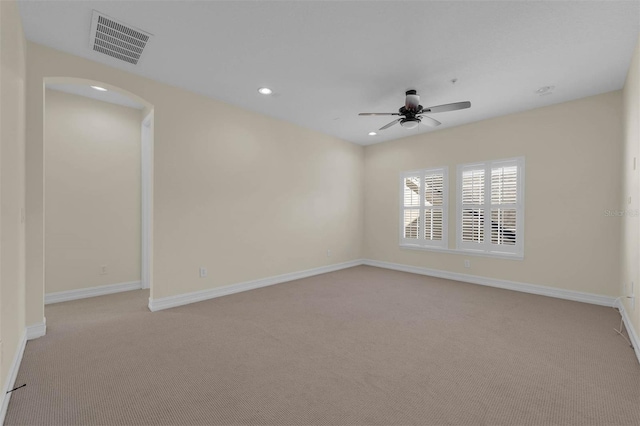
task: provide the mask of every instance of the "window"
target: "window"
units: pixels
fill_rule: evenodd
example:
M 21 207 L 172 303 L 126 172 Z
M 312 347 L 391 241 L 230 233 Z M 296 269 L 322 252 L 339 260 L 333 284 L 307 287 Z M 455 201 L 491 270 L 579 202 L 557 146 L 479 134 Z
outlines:
M 401 183 L 400 240 L 402 245 L 447 248 L 447 195 L 448 189 L 446 168 L 440 168 L 401 173 Z
M 524 184 L 524 157 L 514 159 L 502 160 L 458 166 L 457 217 L 457 249 L 475 251 L 493 254 L 523 257 Z

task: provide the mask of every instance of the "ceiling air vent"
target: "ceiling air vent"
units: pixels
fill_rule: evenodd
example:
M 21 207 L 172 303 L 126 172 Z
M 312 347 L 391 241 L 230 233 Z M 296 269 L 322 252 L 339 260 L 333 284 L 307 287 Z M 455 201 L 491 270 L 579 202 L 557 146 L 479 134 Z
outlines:
M 152 34 L 146 32 L 123 23 L 94 10 L 93 12 L 90 39 L 90 46 L 95 51 L 135 65 L 137 64 Z

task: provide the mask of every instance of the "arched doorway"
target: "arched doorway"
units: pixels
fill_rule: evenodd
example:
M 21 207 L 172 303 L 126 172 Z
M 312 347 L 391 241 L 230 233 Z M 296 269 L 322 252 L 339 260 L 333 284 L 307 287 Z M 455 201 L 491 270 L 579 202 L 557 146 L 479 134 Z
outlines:
M 152 288 L 152 219 L 153 199 L 152 195 L 153 173 L 153 146 L 154 122 L 153 105 L 132 93 L 104 82 L 77 78 L 59 77 L 44 78 L 45 105 L 47 92 L 53 90 L 113 104 L 119 104 L 123 107 L 138 109 L 139 153 L 139 227 L 138 231 L 140 239 L 139 260 L 139 279 L 132 281 L 111 283 L 106 285 L 92 285 L 60 291 L 52 291 L 47 284 L 47 269 L 44 275 L 44 304 L 53 303 L 142 288 Z M 45 189 L 44 204 L 44 254 L 45 266 L 53 256 L 47 252 L 47 242 L 52 240 L 51 234 L 47 241 L 47 195 Z M 108 264 L 94 259 L 88 261 L 96 274 L 106 276 L 111 272 Z M 43 123 L 43 144 L 47 146 L 47 127 Z M 45 183 L 47 178 L 46 149 L 43 158 Z M 45 121 L 47 117 L 46 107 L 43 105 Z M 105 281 L 96 280 L 98 284 Z M 82 264 L 78 258 L 78 264 Z

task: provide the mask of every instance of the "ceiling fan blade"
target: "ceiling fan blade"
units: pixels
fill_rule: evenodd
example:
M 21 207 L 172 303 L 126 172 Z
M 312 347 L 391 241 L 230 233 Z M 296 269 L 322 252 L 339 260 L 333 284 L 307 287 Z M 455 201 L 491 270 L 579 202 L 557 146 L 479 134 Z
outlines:
M 463 109 L 470 108 L 471 104 L 468 100 L 464 102 L 459 102 L 430 107 L 426 108 L 423 108 L 422 113 L 434 113 L 445 112 Z
M 397 115 L 401 115 L 398 113 L 360 113 L 357 115 L 362 116 L 380 116 Z
M 402 120 L 400 117 L 399 119 L 395 120 L 380 128 L 379 130 L 384 130 L 394 125 Z
M 419 106 L 420 100 L 420 96 L 413 91 L 408 91 L 406 95 L 405 106 L 406 109 L 410 111 L 417 111 Z
M 442 123 L 430 117 L 426 116 L 419 116 L 419 119 L 420 117 L 422 123 L 426 125 L 431 127 L 435 127 L 441 124 Z

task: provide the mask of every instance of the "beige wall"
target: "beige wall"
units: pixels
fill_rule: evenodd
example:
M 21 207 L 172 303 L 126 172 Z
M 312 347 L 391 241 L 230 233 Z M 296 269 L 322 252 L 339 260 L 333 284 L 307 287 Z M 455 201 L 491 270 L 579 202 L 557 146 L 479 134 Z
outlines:
M 45 97 L 45 228 L 45 293 L 51 293 L 140 280 L 140 147 L 142 114 L 140 110 L 53 90 L 46 90 Z M 102 274 L 101 265 L 107 266 L 107 274 Z
M 624 147 L 622 169 L 622 195 L 621 210 L 625 210 L 631 213 L 620 218 L 622 224 L 621 245 L 621 282 L 619 290 L 619 294 L 623 296 L 631 295 L 631 282 L 634 283 L 636 300 L 623 298 L 625 309 L 630 317 L 636 331 L 640 333 L 640 305 L 637 298 L 640 294 L 640 228 L 638 223 L 640 219 L 636 213 L 640 207 L 640 184 L 639 180 L 640 158 L 640 39 L 639 37 L 631 63 L 623 93 L 624 105 Z M 633 167 L 635 157 L 637 164 L 635 171 Z
M 365 154 L 365 258 L 518 282 L 611 296 L 618 296 L 619 261 L 619 219 L 605 216 L 604 211 L 618 209 L 620 205 L 620 178 L 622 97 L 619 91 L 565 103 L 366 147 Z M 399 248 L 399 173 L 406 170 L 443 166 L 449 166 L 450 199 L 449 220 L 449 248 L 455 248 L 455 214 L 456 164 L 508 158 L 525 156 L 525 212 L 524 261 L 403 249 Z M 470 259 L 471 268 L 464 268 L 464 259 Z
M 29 42 L 27 60 L 27 144 L 27 197 L 30 225 L 28 232 L 27 324 L 39 323 L 43 317 L 43 254 L 41 249 L 43 208 L 42 164 L 43 158 L 43 79 L 47 77 L 75 77 L 104 82 L 136 94 L 153 104 L 155 121 L 154 172 L 154 260 L 152 298 L 159 298 L 357 259 L 361 257 L 363 202 L 363 147 L 349 143 L 176 88 L 38 45 Z M 208 267 L 209 277 L 198 278 L 199 266 Z M 332 250 L 332 257 L 325 256 L 328 249 Z
M 20 20 L 15 2 L 0 1 L 0 199 L 1 203 L 0 214 L 0 327 L 1 351 L 0 382 L 3 390 L 7 384 L 10 366 L 20 346 L 25 324 L 24 315 L 25 300 L 24 295 L 24 222 L 22 218 L 24 203 L 24 191 L 25 97 L 24 93 L 25 79 L 25 43 Z M 0 406 L 5 397 L 4 390 L 0 397 Z

